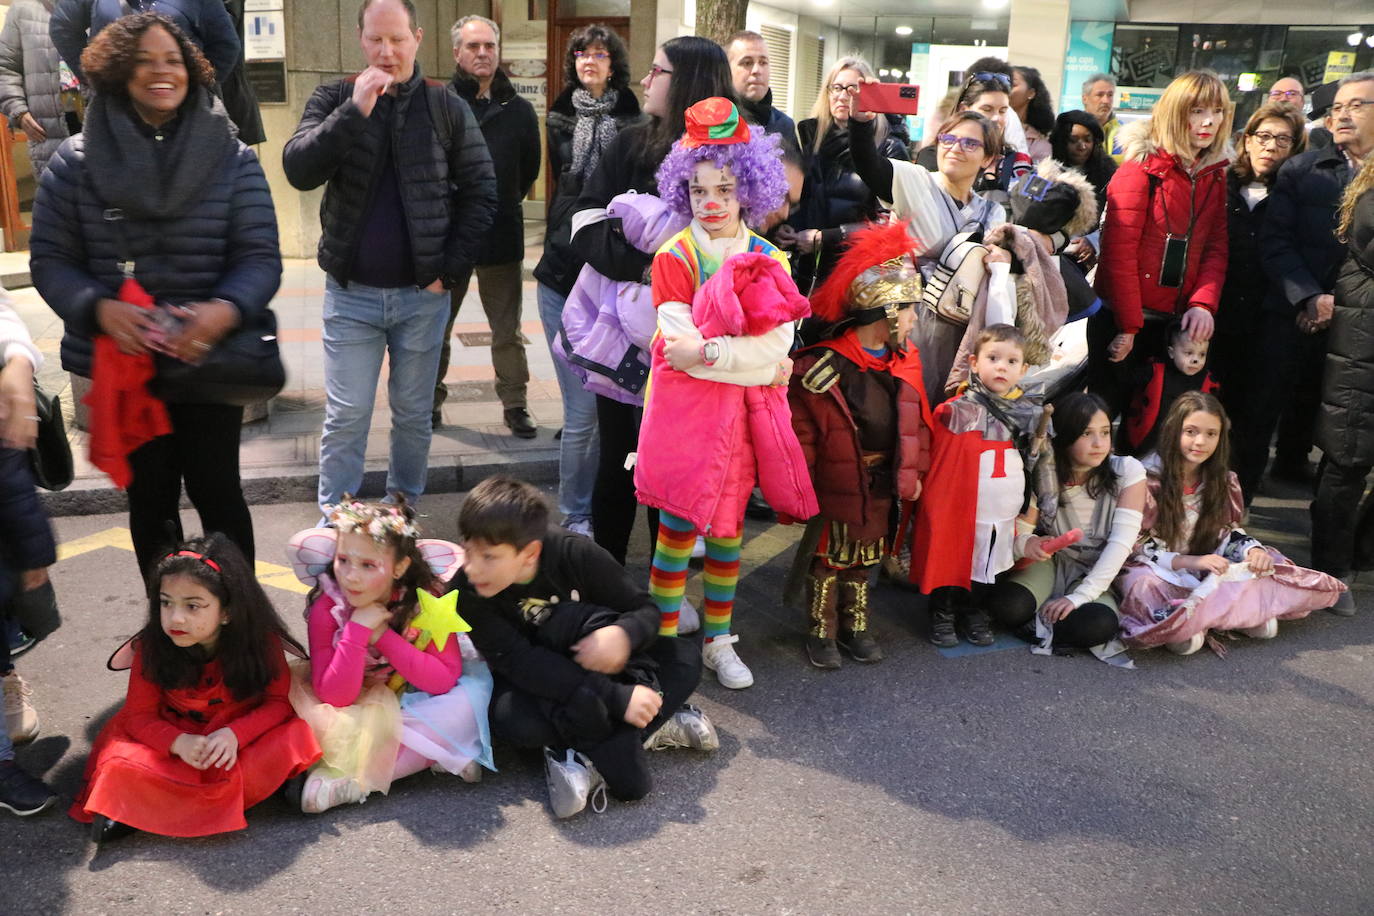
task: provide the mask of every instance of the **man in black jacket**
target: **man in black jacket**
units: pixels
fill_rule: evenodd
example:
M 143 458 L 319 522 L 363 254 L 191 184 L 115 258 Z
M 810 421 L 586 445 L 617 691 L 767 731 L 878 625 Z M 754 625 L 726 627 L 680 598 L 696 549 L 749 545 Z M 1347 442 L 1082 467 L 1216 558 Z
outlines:
M 795 122 L 787 114 L 773 107 L 770 60 L 763 36 L 750 30 L 742 30 L 731 36 L 723 46 L 729 61 L 734 88 L 744 114 L 747 120 L 764 128 L 767 132 L 781 135 L 785 144 L 795 147 L 797 142 Z
M 308 101 L 301 122 L 283 153 L 284 170 L 293 186 L 305 191 L 325 184 L 318 260 L 327 275 L 323 312 L 326 415 L 320 450 L 319 502 L 323 509 L 362 485 L 365 450 L 382 356 L 389 355 L 389 405 L 393 416 L 386 490 L 414 501 L 424 490 L 432 428 L 432 393 L 448 311 L 448 289 L 465 277 L 478 257 L 495 210 L 495 178 L 486 145 L 468 106 L 442 83 L 427 84 L 414 60 L 422 37 L 412 0 L 366 0 L 359 16 L 359 40 L 369 67 L 355 76 L 319 87 Z
M 457 21 L 451 30 L 455 68 L 452 86 L 474 113 L 488 147 L 496 173 L 497 203 L 495 221 L 475 263 L 479 294 L 491 332 L 491 355 L 496 377 L 495 390 L 504 408 L 504 423 L 519 438 L 534 438 L 537 430 L 527 410 L 526 390 L 529 374 L 521 331 L 523 238 L 522 201 L 534 183 L 540 170 L 541 144 L 538 122 L 532 105 L 518 95 L 507 76 L 500 69 L 499 27 L 487 17 L 468 15 Z M 452 284 L 448 323 L 434 388 L 433 423 L 436 428 L 441 423 L 441 407 L 448 394 L 444 382 L 449 363 L 452 328 L 469 284 L 471 271 Z

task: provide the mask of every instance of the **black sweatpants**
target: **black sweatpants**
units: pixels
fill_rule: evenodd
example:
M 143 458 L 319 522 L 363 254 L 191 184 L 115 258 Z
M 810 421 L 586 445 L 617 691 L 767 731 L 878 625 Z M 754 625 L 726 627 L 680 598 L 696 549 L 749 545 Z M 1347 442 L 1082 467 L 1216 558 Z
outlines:
M 639 505 L 636 499 L 633 471 L 625 468 L 626 457 L 637 451 L 642 408 L 596 395 L 599 444 L 599 457 L 592 502 L 592 524 L 596 543 L 609 552 L 620 564 L 624 565 Z M 658 510 L 648 510 L 648 518 L 651 547 L 658 533 Z
M 1342 466 L 1329 458 L 1323 458 L 1315 497 L 1310 507 L 1312 529 L 1311 542 L 1311 566 L 1333 576 L 1344 577 L 1353 571 L 1374 567 L 1374 494 L 1365 499 L 1365 489 L 1371 466 Z
M 626 801 L 644 798 L 653 786 L 642 741 L 652 734 L 687 701 L 699 683 L 702 667 L 700 648 L 694 640 L 677 637 L 658 637 L 646 652 L 659 666 L 658 674 L 663 697 L 660 713 L 646 728 L 640 729 L 622 722 L 608 738 L 597 744 L 576 748 L 589 758 L 605 780 L 610 796 Z M 560 742 L 557 731 L 537 698 L 520 690 L 498 674 L 494 678 L 494 689 L 489 711 L 489 719 L 494 739 L 525 748 L 557 747 Z
M 1320 400 L 1320 386 L 1312 380 L 1319 379 L 1326 350 L 1326 332 L 1311 335 L 1303 334 L 1296 326 L 1296 315 L 1260 310 L 1253 314 L 1255 325 L 1249 374 L 1244 384 L 1243 408 L 1232 412 L 1232 468 L 1236 473 L 1247 504 L 1255 497 L 1268 464 L 1270 443 L 1280 419 L 1289 408 L 1306 415 L 1307 425 L 1292 424 L 1280 444 L 1280 458 L 1287 460 L 1304 460 L 1311 445 L 1311 423 L 1315 422 Z M 1236 398 L 1227 396 L 1228 407 L 1235 404 Z
M 183 481 L 190 501 L 199 514 L 203 532 L 220 532 L 240 548 L 251 569 L 255 559 L 252 519 L 242 491 L 239 469 L 240 433 L 244 408 L 217 404 L 167 404 L 173 433 L 148 441 L 129 456 L 133 479 L 128 488 L 131 537 L 139 565 L 145 575 L 165 553 L 184 540 L 179 510 Z

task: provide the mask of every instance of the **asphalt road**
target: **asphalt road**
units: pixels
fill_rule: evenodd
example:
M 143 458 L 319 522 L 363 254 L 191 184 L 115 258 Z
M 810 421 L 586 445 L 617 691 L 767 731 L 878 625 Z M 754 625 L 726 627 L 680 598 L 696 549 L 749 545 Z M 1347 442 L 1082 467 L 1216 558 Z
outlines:
M 0 913 L 576 912 L 1263 913 L 1366 913 L 1374 911 L 1371 740 L 1374 726 L 1374 591 L 1356 590 L 1361 615 L 1343 620 L 1322 612 L 1284 627 L 1273 642 L 1236 641 L 1227 658 L 1137 652 L 1138 671 L 1118 671 L 1087 656 L 1038 658 L 1019 646 L 945 658 L 923 640 L 924 612 L 914 597 L 885 588 L 874 589 L 887 661 L 822 673 L 804 663 L 800 616 L 779 606 L 794 531 L 754 523 L 746 548 L 737 631 L 758 684 L 743 692 L 726 691 L 708 674 L 696 699 L 720 730 L 722 747 L 714 756 L 679 750 L 654 755 L 656 790 L 648 800 L 557 823 L 548 812 L 539 760 L 498 748 L 499 771 L 476 786 L 425 773 L 364 804 L 307 817 L 272 799 L 250 812 L 248 831 L 199 841 L 134 835 L 95 853 L 83 830 L 59 809 L 31 819 L 0 818 Z M 123 697 L 124 676 L 106 671 L 103 662 L 146 614 L 132 553 L 117 546 L 122 515 L 58 519 L 60 540 L 84 550 L 54 571 L 66 625 L 19 663 L 43 720 L 42 736 L 19 754 L 70 802 L 93 735 Z M 312 505 L 255 507 L 260 559 L 278 564 L 288 535 L 316 521 Z M 1298 498 L 1260 503 L 1250 527 L 1301 558 L 1306 514 Z M 461 493 L 427 500 L 430 534 L 451 538 Z M 301 634 L 303 599 L 268 575 L 269 593 Z

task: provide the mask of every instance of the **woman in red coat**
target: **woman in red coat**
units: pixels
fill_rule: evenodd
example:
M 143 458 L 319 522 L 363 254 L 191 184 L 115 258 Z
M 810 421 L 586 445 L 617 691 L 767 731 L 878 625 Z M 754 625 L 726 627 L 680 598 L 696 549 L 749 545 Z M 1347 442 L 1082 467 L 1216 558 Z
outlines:
M 1089 389 L 1101 394 L 1117 415 L 1130 397 L 1129 383 L 1137 366 L 1161 351 L 1168 320 L 1181 315 L 1184 327 L 1197 342 L 1210 339 L 1227 267 L 1226 181 L 1227 149 L 1234 109 L 1223 82 L 1211 71 L 1192 71 L 1175 79 L 1163 93 L 1150 119 L 1130 125 L 1119 132 L 1125 158 L 1109 184 L 1095 287 L 1108 307 L 1089 320 Z

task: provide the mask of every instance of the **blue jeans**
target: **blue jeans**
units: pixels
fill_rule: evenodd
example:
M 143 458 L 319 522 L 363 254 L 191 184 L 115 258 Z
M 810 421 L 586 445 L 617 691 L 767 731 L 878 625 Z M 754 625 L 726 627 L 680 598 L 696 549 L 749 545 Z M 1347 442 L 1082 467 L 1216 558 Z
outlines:
M 398 492 L 413 503 L 424 491 L 432 432 L 431 415 L 433 392 L 449 301 L 448 290 L 433 293 L 415 287 L 381 289 L 351 282 L 346 288 L 326 276 L 323 312 L 323 336 L 326 396 L 326 415 L 320 445 L 320 476 L 318 498 L 321 508 L 339 501 L 345 493 L 356 493 L 363 481 L 365 453 L 383 354 L 389 358 L 388 393 L 392 419 L 386 492 Z
M 561 346 L 558 340 L 562 326 L 561 316 L 566 297 L 540 282 L 537 286 L 537 300 L 540 317 L 553 361 L 560 390 L 563 410 L 563 431 L 560 443 L 559 478 L 559 510 L 567 520 L 590 519 L 592 512 L 592 496 L 597 472 L 598 450 L 596 396 L 584 388 L 581 380 L 557 353 Z

